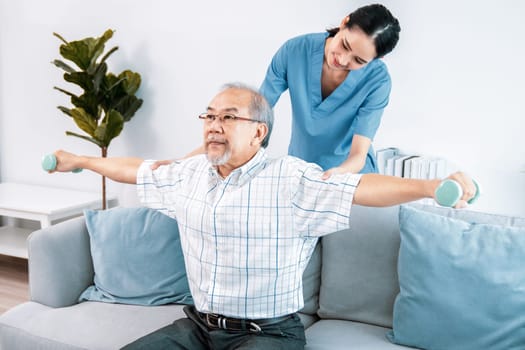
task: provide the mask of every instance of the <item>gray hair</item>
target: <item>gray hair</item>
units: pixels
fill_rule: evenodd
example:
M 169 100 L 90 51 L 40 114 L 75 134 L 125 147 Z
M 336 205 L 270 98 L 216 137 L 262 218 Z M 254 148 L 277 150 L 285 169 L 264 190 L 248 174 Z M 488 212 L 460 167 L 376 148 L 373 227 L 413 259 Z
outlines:
M 261 144 L 262 147 L 267 148 L 272 130 L 274 121 L 274 115 L 273 111 L 271 107 L 263 95 L 259 93 L 259 91 L 253 88 L 246 84 L 238 82 L 228 83 L 223 85 L 220 92 L 230 89 L 237 89 L 246 91 L 251 93 L 252 98 L 249 107 L 249 112 L 252 118 L 267 125 L 268 132 L 265 138 Z

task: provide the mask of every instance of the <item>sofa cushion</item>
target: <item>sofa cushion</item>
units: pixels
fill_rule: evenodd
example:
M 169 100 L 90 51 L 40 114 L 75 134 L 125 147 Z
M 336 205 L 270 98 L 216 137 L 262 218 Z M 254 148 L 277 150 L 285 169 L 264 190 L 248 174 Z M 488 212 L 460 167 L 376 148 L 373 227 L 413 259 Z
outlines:
M 175 320 L 185 316 L 182 305 L 173 304 L 152 307 L 135 305 L 113 304 L 98 302 L 85 302 L 68 307 L 54 308 L 46 306 L 33 302 L 26 302 L 9 310 L 0 317 L 0 349 L 11 350 L 47 349 L 60 350 L 101 349 L 118 349 L 131 342 L 158 329 L 170 324 Z
M 395 343 L 430 349 L 517 349 L 525 345 L 525 270 L 522 265 L 525 260 L 525 220 L 475 212 L 447 210 L 435 213 L 404 205 L 400 211 L 401 242 L 398 267 L 400 292 L 395 301 L 393 329 L 389 336 Z
M 392 310 L 395 297 L 399 291 L 398 287 L 396 267 L 399 244 L 398 217 L 398 206 L 382 208 L 373 208 L 354 205 L 351 210 L 350 219 L 350 229 L 331 234 L 322 238 L 322 268 L 318 315 L 322 318 L 328 318 L 358 321 L 391 328 L 392 322 Z
M 393 344 L 386 339 L 386 334 L 390 329 L 358 322 L 339 320 L 320 320 L 305 330 L 307 343 L 304 350 L 347 350 L 351 349 L 360 350 L 391 350 L 414 349 Z
M 178 226 L 175 220 L 155 210 L 147 208 L 114 208 L 105 211 L 93 210 L 85 210 L 85 215 L 87 228 L 90 236 L 91 251 L 95 275 L 94 284 L 86 289 L 80 296 L 80 301 L 87 300 L 142 305 L 157 305 L 175 302 L 191 304 L 192 300 L 187 281 L 183 256 L 180 244 Z

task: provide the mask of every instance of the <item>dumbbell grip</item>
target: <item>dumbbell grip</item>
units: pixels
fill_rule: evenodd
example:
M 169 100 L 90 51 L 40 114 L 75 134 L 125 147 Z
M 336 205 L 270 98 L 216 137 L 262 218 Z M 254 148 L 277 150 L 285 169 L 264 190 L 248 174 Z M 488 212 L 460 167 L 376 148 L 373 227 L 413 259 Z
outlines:
M 52 171 L 56 170 L 57 162 L 56 156 L 53 154 L 48 154 L 43 157 L 41 162 L 42 168 L 46 171 Z M 78 168 L 71 171 L 74 173 L 78 173 L 82 171 L 82 168 Z
M 456 205 L 463 195 L 463 191 L 459 183 L 451 179 L 444 179 L 440 184 L 435 191 L 435 198 L 436 202 L 442 206 L 449 207 L 453 207 Z M 470 204 L 474 203 L 478 198 L 480 194 L 480 190 L 479 186 L 477 182 L 473 181 L 476 188 L 476 194 L 467 202 Z

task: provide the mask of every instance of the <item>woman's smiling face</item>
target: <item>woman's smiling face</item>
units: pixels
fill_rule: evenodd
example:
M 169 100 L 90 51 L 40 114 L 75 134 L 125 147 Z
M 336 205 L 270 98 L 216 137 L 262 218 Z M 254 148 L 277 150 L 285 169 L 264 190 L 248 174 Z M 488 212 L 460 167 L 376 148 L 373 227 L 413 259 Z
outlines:
M 364 33 L 359 27 L 355 26 L 349 28 L 345 26 L 346 21 L 344 19 L 339 31 L 334 37 L 327 39 L 327 43 L 325 49 L 325 59 L 329 68 L 337 70 L 356 70 L 363 67 L 377 56 L 376 50 L 373 38 Z

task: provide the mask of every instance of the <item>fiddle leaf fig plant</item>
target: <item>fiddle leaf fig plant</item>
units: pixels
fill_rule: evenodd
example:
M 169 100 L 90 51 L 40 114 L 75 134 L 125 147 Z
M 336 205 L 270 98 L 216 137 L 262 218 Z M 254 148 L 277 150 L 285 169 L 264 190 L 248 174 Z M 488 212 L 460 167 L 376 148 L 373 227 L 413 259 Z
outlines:
M 57 108 L 72 119 L 77 127 L 86 134 L 66 131 L 66 135 L 77 137 L 93 143 L 100 147 L 102 157 L 107 157 L 108 148 L 112 140 L 120 134 L 124 127 L 124 123 L 130 121 L 137 111 L 142 106 L 143 100 L 135 95 L 141 85 L 141 75 L 126 69 L 117 75 L 108 71 L 107 59 L 118 49 L 117 45 L 104 53 L 107 41 L 112 38 L 114 30 L 106 30 L 100 37 L 96 38 L 89 37 L 81 40 L 67 42 L 60 34 L 52 33 L 63 42 L 59 48 L 59 53 L 67 62 L 56 58 L 52 63 L 64 71 L 63 80 L 79 87 L 82 93 L 77 94 L 56 86 L 54 88 L 70 97 L 72 107 L 58 106 Z M 103 209 L 106 209 L 106 196 L 105 177 L 102 178 Z

